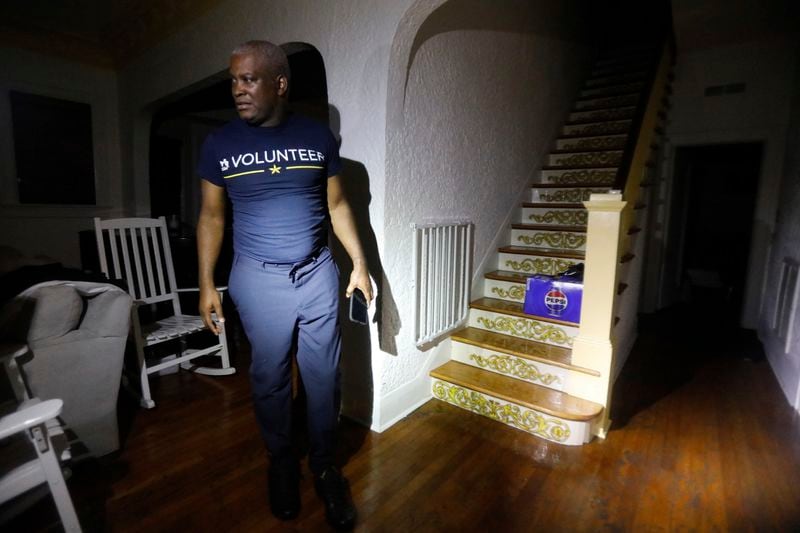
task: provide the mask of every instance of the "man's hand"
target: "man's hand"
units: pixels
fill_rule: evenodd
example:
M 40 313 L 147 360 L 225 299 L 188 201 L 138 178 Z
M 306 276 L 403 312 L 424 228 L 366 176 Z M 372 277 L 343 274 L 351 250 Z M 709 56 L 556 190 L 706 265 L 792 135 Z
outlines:
M 202 180 L 202 203 L 197 228 L 199 295 L 199 313 L 206 327 L 217 335 L 222 331 L 224 319 L 220 297 L 214 286 L 214 269 L 220 250 L 223 238 L 225 214 L 225 195 L 224 188 L 213 184 L 206 180 Z M 211 316 L 212 311 L 217 314 L 218 323 L 214 323 Z
M 213 287 L 209 289 L 201 289 L 199 295 L 199 309 L 200 315 L 206 327 L 218 336 L 221 332 L 225 321 L 222 310 L 222 306 L 219 294 Z M 215 313 L 218 321 L 214 322 L 212 318 L 212 312 Z
M 346 292 L 346 296 L 350 297 L 356 288 L 360 289 L 366 298 L 369 305 L 373 298 L 373 290 L 367 267 L 365 262 L 362 261 L 355 264 L 350 276 L 350 280 Z
M 358 235 L 352 211 L 344 195 L 340 177 L 336 175 L 328 178 L 327 191 L 327 197 L 332 226 L 335 234 L 344 247 L 353 262 L 353 270 L 350 276 L 350 280 L 346 290 L 346 296 L 350 297 L 356 288 L 360 289 L 367 300 L 368 306 L 373 298 L 373 291 L 368 267 Z

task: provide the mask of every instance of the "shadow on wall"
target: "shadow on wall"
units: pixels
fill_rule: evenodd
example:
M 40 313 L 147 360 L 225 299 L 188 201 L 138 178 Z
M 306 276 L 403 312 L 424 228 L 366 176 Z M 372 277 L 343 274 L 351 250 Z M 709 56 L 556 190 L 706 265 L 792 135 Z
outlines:
M 381 351 L 397 355 L 396 337 L 400 329 L 399 313 L 379 255 L 377 241 L 370 222 L 369 207 L 371 200 L 369 176 L 364 165 L 360 162 L 342 158 L 342 183 L 346 197 L 351 207 L 363 249 L 367 259 L 376 295 L 373 319 L 377 326 Z M 348 311 L 344 291 L 349 281 L 352 264 L 348 255 L 337 239 L 333 238 L 331 247 L 336 261 L 340 268 L 340 284 L 342 295 L 340 302 L 340 312 L 342 331 L 342 370 L 343 410 L 346 415 L 368 424 L 372 418 L 373 385 L 370 328 L 354 324 L 347 319 Z M 339 111 L 335 106 L 329 105 L 329 127 L 341 144 Z

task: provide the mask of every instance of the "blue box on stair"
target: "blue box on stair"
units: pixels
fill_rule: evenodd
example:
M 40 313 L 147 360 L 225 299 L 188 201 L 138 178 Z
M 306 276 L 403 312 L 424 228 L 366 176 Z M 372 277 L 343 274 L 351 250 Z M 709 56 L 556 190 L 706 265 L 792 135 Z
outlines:
M 580 319 L 583 286 L 582 273 L 578 274 L 544 275 L 540 274 L 528 278 L 523 309 L 526 314 L 565 321 L 578 323 Z

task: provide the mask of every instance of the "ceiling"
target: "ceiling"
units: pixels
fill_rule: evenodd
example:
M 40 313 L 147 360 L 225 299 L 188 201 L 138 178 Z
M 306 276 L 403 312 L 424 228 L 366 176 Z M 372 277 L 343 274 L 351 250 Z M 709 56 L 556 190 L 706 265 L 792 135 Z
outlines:
M 225 0 L 56 0 L 3 0 L 0 4 L 0 44 L 18 46 L 111 68 L 119 67 L 151 46 L 166 38 Z M 734 42 L 740 42 L 797 31 L 800 26 L 800 3 L 795 0 L 671 0 L 676 40 L 681 49 L 701 48 Z M 615 0 L 599 0 L 599 4 L 615 5 Z
M 223 0 L 116 0 L 3 0 L 0 4 L 0 43 L 21 47 L 106 67 L 119 67 L 151 46 L 171 35 L 222 2 Z

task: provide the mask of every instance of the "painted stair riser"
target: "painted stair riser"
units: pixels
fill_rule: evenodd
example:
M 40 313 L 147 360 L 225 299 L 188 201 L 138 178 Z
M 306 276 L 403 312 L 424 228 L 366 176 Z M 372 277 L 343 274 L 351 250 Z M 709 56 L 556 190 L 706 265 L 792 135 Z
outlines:
M 609 186 L 614 183 L 617 173 L 617 168 L 582 168 L 578 169 L 564 169 L 566 170 L 552 169 L 544 170 L 540 171 L 540 182 L 546 184 L 572 185 L 579 184 L 587 184 L 603 186 Z
M 635 112 L 635 107 L 625 107 L 609 109 L 581 111 L 573 111 L 569 117 L 569 122 L 598 122 L 611 120 L 632 119 Z
M 546 387 L 554 390 L 563 391 L 570 370 L 543 362 L 502 353 L 464 343 L 453 341 L 452 346 L 451 359 L 478 368 L 523 381 Z
M 532 318 L 526 318 L 473 308 L 469 313 L 469 326 L 534 341 L 561 347 L 571 348 L 574 340 L 578 333 L 578 326 L 573 326 L 553 323 Z
M 591 137 L 567 139 L 559 139 L 556 143 L 555 150 L 571 150 L 578 151 L 582 150 L 605 149 L 609 150 L 620 149 L 624 149 L 627 139 L 627 135 L 622 134 L 597 137 Z
M 595 165 L 601 167 L 606 166 L 619 165 L 622 159 L 622 151 L 604 151 L 600 152 L 590 152 L 566 154 L 550 154 L 548 158 L 548 165 L 553 166 L 560 166 L 568 168 L 578 166 Z
M 584 87 L 588 89 L 595 88 L 599 86 L 618 85 L 629 83 L 637 83 L 642 81 L 646 74 L 644 71 L 630 71 L 624 73 L 595 75 L 591 76 L 585 83 Z
M 581 136 L 600 135 L 627 134 L 630 129 L 632 124 L 632 120 L 616 120 L 614 121 L 601 121 L 594 123 L 569 125 L 565 125 L 561 131 L 561 136 Z
M 530 224 L 543 224 L 554 225 L 577 226 L 586 226 L 588 218 L 588 212 L 583 208 L 569 208 L 523 207 L 521 211 L 521 223 Z
M 635 106 L 640 98 L 639 93 L 631 93 L 633 94 L 593 98 L 584 100 L 577 100 L 573 109 L 576 112 L 626 106 Z
M 497 269 L 529 274 L 539 274 L 554 275 L 565 270 L 571 266 L 583 262 L 583 260 L 562 258 L 509 253 L 502 252 L 498 254 L 498 260 Z
M 607 68 L 619 68 L 624 66 L 626 67 L 634 64 L 638 64 L 644 66 L 648 66 L 650 61 L 652 58 L 652 52 L 638 52 L 634 53 L 618 54 L 611 56 L 599 58 L 594 64 L 594 69 Z
M 526 284 L 522 282 L 513 282 L 490 279 L 486 278 L 484 282 L 484 297 L 501 299 L 512 302 L 523 303 L 526 289 Z
M 647 74 L 647 70 L 650 66 L 649 62 L 645 61 L 629 61 L 627 62 L 620 62 L 616 64 L 600 65 L 595 65 L 590 74 L 591 78 L 619 75 L 638 72 L 646 76 Z
M 592 423 L 566 420 L 539 412 L 492 396 L 441 380 L 434 378 L 432 382 L 432 393 L 434 397 L 450 404 L 524 431 L 528 433 L 556 443 L 575 446 L 585 444 L 591 440 L 593 433 Z
M 631 93 L 641 91 L 644 87 L 644 83 L 630 83 L 628 84 L 623 84 L 599 88 L 585 89 L 581 90 L 579 96 L 582 99 L 592 97 L 608 96 Z
M 527 246 L 539 248 L 558 250 L 584 251 L 586 243 L 586 232 L 581 232 L 545 230 L 512 229 L 511 236 L 511 245 L 520 246 Z
M 531 203 L 572 203 L 581 202 L 589 200 L 591 194 L 606 193 L 611 189 L 607 186 L 605 187 L 570 187 L 538 188 L 532 188 L 530 200 Z

